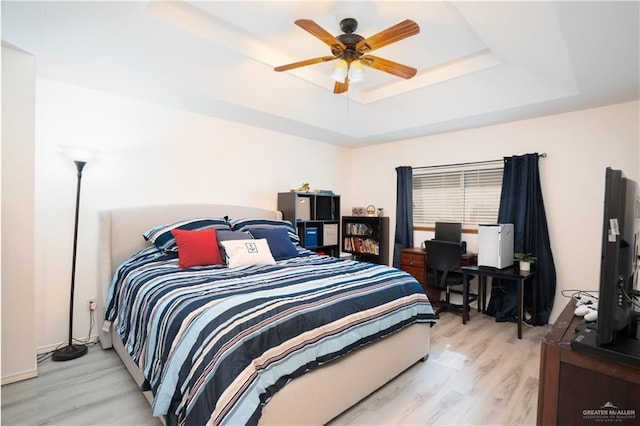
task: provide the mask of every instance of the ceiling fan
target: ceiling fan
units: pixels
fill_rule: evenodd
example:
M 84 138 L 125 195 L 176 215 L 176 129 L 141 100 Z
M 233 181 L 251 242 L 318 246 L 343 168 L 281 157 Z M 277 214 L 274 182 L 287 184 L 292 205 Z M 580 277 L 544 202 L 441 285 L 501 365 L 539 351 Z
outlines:
M 354 18 L 345 18 L 340 23 L 340 27 L 344 34 L 333 36 L 315 22 L 309 19 L 298 19 L 294 23 L 326 44 L 331 48 L 332 56 L 324 56 L 275 67 L 274 71 L 285 71 L 305 66 L 335 60 L 339 60 L 331 76 L 336 80 L 333 92 L 337 94 L 347 92 L 350 82 L 355 82 L 362 79 L 363 65 L 407 79 L 412 77 L 417 73 L 416 69 L 393 61 L 368 54 L 369 52 L 419 33 L 419 27 L 414 21 L 407 19 L 370 37 L 366 38 L 354 33 L 358 24 Z

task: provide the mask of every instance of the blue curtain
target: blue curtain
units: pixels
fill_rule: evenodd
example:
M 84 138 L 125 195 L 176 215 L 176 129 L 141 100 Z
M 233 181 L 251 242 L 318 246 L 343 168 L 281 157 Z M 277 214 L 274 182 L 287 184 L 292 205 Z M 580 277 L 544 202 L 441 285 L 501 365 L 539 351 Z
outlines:
M 514 252 L 531 253 L 537 257 L 535 267 L 538 272 L 537 305 L 537 325 L 547 324 L 554 300 L 556 285 L 556 272 L 552 254 L 539 176 L 538 154 L 534 153 L 521 156 L 505 157 L 502 188 L 498 218 L 498 223 L 514 223 Z M 490 314 L 495 316 L 497 321 L 515 321 L 517 310 L 517 291 L 515 282 L 502 280 L 493 284 L 488 310 Z M 524 306 L 525 312 L 533 312 L 532 293 L 530 285 L 525 287 Z
M 409 247 L 413 247 L 413 212 L 412 189 L 412 168 L 408 166 L 401 166 L 396 168 L 397 176 L 397 191 L 395 236 L 393 258 L 393 266 L 397 268 L 401 268 L 401 249 Z

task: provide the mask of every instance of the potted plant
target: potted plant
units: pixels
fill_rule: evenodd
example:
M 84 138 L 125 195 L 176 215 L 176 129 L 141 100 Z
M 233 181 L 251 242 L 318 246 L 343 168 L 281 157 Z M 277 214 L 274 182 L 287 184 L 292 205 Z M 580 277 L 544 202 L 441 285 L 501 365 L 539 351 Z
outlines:
M 530 270 L 530 266 L 531 264 L 536 262 L 538 260 L 537 259 L 533 254 L 529 253 L 514 253 L 514 260 L 520 261 L 519 262 L 519 269 L 523 271 L 528 271 Z

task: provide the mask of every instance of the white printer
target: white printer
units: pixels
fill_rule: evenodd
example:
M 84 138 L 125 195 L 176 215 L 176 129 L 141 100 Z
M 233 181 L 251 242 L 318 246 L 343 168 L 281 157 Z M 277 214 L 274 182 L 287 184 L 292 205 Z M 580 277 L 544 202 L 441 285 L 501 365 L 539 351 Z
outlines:
M 514 261 L 514 225 L 509 223 L 507 224 L 496 224 L 478 225 L 478 266 L 487 266 L 502 269 L 513 265 Z

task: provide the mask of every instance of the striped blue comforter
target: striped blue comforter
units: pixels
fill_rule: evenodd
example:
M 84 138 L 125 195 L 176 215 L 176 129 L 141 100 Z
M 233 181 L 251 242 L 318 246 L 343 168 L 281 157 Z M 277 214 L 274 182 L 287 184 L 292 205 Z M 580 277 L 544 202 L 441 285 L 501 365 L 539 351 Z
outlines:
M 128 352 L 143 372 L 154 394 L 153 412 L 155 416 L 175 414 L 180 424 L 189 425 L 217 424 L 256 424 L 260 418 L 262 406 L 290 380 L 317 366 L 342 356 L 357 348 L 416 322 L 436 322 L 434 312 L 418 282 L 407 273 L 394 268 L 306 253 L 276 264 L 233 268 L 214 266 L 179 269 L 175 254 L 164 254 L 150 247 L 123 263 L 114 276 L 105 309 L 105 318 L 113 323 Z

